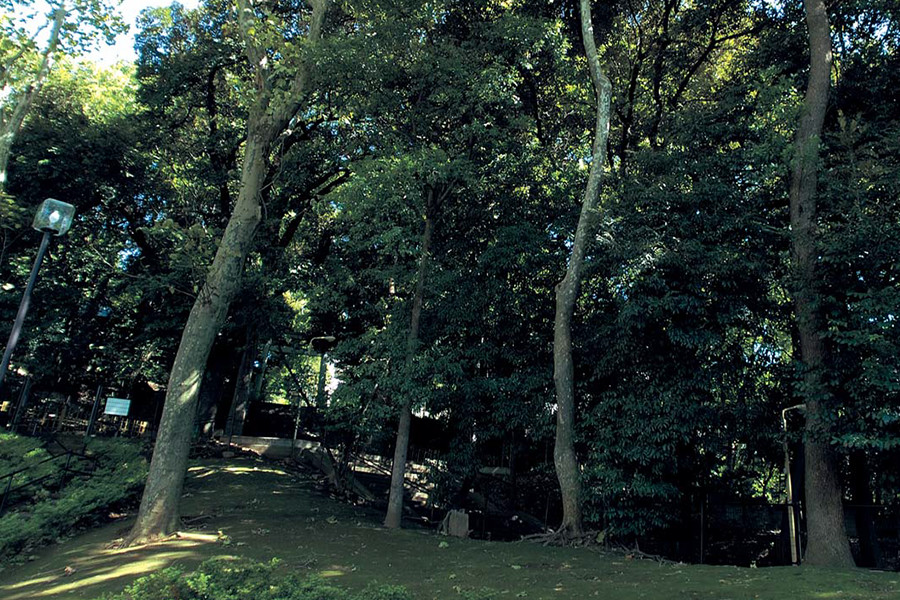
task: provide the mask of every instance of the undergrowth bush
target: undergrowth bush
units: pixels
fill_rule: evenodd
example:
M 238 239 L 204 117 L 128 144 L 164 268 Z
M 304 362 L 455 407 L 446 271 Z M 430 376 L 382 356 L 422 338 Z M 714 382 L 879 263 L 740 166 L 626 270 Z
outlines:
M 89 478 L 74 477 L 61 489 L 50 494 L 51 487 L 25 488 L 34 496 L 34 501 L 0 517 L 0 561 L 28 549 L 57 539 L 78 527 L 105 519 L 109 511 L 136 497 L 145 482 L 148 462 L 141 456 L 140 445 L 124 440 L 92 440 L 86 449 L 96 460 L 96 468 Z M 35 440 L 5 435 L 0 444 L 3 456 L 11 456 L 12 449 L 33 447 L 27 452 L 35 452 Z M 53 461 L 27 473 L 22 481 L 33 480 L 45 474 L 43 467 L 48 465 L 57 471 L 47 481 L 60 481 L 64 461 Z M 7 464 L 15 464 L 14 458 L 10 457 Z
M 43 462 L 51 457 L 39 439 L 5 433 L 0 433 L 0 477 L 24 469 L 28 471 L 13 476 L 12 489 L 16 488 L 27 481 L 48 476 L 43 485 L 39 488 L 26 489 L 19 492 L 13 492 L 7 500 L 7 506 L 19 502 L 26 498 L 35 498 L 39 499 L 47 496 L 46 490 L 59 484 L 59 466 L 49 462 Z M 6 487 L 8 480 L 3 479 L 0 494 Z
M 279 572 L 279 560 L 263 563 L 244 558 L 219 558 L 209 560 L 201 564 L 195 572 L 187 573 L 177 567 L 167 568 L 139 579 L 119 594 L 104 596 L 101 600 L 337 600 L 412 600 L 409 594 L 403 587 L 370 585 L 363 591 L 352 593 L 335 586 L 320 577 Z

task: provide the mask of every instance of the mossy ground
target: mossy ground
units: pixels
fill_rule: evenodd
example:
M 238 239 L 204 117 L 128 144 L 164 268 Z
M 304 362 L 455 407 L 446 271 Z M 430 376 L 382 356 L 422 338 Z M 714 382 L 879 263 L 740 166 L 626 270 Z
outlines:
M 417 599 L 486 598 L 577 599 L 598 597 L 608 600 L 642 599 L 822 599 L 867 600 L 900 598 L 900 574 L 787 567 L 762 569 L 661 564 L 588 548 L 551 548 L 529 543 L 487 542 L 446 538 L 424 530 L 387 531 L 380 526 L 380 514 L 332 500 L 315 489 L 314 482 L 259 460 L 200 461 L 190 471 L 181 511 L 195 528 L 186 530 L 179 538 L 142 548 L 114 549 L 106 547 L 129 528 L 129 520 L 118 521 L 37 552 L 23 564 L 7 566 L 0 574 L 0 600 L 92 600 L 107 592 L 117 592 L 137 577 L 175 563 L 189 569 L 208 557 L 238 555 L 264 560 L 279 557 L 285 569 L 315 572 L 356 590 L 372 582 L 405 585 Z

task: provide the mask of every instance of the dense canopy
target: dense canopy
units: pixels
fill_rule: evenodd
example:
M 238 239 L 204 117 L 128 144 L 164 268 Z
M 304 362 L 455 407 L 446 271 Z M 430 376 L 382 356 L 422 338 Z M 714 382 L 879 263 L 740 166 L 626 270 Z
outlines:
M 5 16 L 0 23 L 0 111 L 4 128 L 28 96 L 22 126 L 3 132 L 10 156 L 0 209 L 0 318 L 11 324 L 39 239 L 29 226 L 32 209 L 47 196 L 76 205 L 76 224 L 50 250 L 0 401 L 15 400 L 27 376 L 35 390 L 89 406 L 98 385 L 138 396 L 147 386 L 166 391 L 165 408 L 144 418 L 163 422 L 135 540 L 167 532 L 177 515 L 165 495 L 178 492 L 191 438 L 263 427 L 262 405 L 283 407 L 267 433 L 290 437 L 297 427 L 327 444 L 340 468 L 356 454 L 394 455 L 402 479 L 407 455 L 393 452 L 407 422 L 408 459 L 430 467 L 430 504 L 447 509 L 488 498 L 483 467 L 504 467 L 506 478 L 494 501 L 556 527 L 564 516 L 553 460 L 558 397 L 553 374 L 557 287 L 573 266 L 582 202 L 594 201 L 570 316 L 574 422 L 572 434 L 584 524 L 563 523 L 568 536 L 599 530 L 604 538 L 694 560 L 704 551 L 693 524 L 710 506 L 784 504 L 786 453 L 804 494 L 856 506 L 857 563 L 881 564 L 873 520 L 900 516 L 900 313 L 900 15 L 893 1 L 615 0 L 594 3 L 559 0 L 206 1 L 194 10 L 176 4 L 143 12 L 136 33 L 137 63 L 104 68 L 78 58 L 79 30 L 109 36 L 121 26 L 99 4 L 73 9 L 50 53 Z M 608 139 L 593 148 L 603 92 L 594 86 L 583 31 L 596 43 L 597 63 L 611 84 Z M 825 553 L 811 532 L 808 555 L 821 563 L 846 564 L 850 552 L 842 522 L 831 522 L 842 548 Z M 823 72 L 820 127 L 810 126 L 817 74 Z M 39 85 L 29 79 L 48 55 L 54 59 Z M 836 478 L 835 490 L 820 487 L 823 468 Z M 822 447 L 820 470 L 808 451 Z M 794 209 L 810 218 L 801 230 Z

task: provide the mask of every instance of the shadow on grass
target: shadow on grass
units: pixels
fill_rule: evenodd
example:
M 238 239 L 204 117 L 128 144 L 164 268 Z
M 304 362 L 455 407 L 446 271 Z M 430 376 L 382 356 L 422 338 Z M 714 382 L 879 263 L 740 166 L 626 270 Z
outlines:
M 900 597 L 900 576 L 893 574 L 801 568 L 749 569 L 656 563 L 631 559 L 625 555 L 588 548 L 548 548 L 534 544 L 489 542 L 443 538 L 424 530 L 387 531 L 380 526 L 381 512 L 336 502 L 316 490 L 312 481 L 261 462 L 244 459 L 230 462 L 203 460 L 190 469 L 181 508 L 196 529 L 182 533 L 180 538 L 131 549 L 108 549 L 109 543 L 127 531 L 127 521 L 110 524 L 36 553 L 36 560 L 0 572 L 0 600 L 93 600 L 107 593 L 116 593 L 137 578 L 175 563 L 189 571 L 208 557 L 243 556 L 264 562 L 278 556 L 285 571 L 314 573 L 348 589 L 359 590 L 373 582 L 405 586 L 415 598 L 511 598 L 577 600 L 599 597 L 609 600 L 683 600 L 694 598 L 745 600 L 895 600 Z
M 8 566 L 0 572 L 0 597 L 4 600 L 24 600 L 44 598 L 58 598 L 91 600 L 109 592 L 117 592 L 137 578 L 177 563 L 190 567 L 213 555 L 225 554 L 229 551 L 216 542 L 221 542 L 221 534 L 194 531 L 180 532 L 177 538 L 133 548 L 110 548 L 110 543 L 131 525 L 128 521 L 119 521 L 92 530 L 60 544 L 38 550 L 34 556 L 38 559 L 19 565 Z M 252 465 L 205 464 L 189 468 L 188 482 L 212 487 L 216 493 L 251 474 L 267 476 L 288 476 L 285 471 Z

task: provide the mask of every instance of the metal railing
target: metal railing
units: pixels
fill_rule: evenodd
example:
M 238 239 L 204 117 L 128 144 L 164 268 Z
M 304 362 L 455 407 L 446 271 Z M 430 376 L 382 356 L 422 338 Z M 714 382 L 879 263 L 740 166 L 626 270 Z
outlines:
M 58 489 L 62 489 L 68 480 L 74 475 L 79 475 L 88 477 L 92 475 L 96 467 L 96 458 L 75 450 L 65 448 L 60 442 L 54 441 L 65 451 L 59 454 L 52 455 L 47 458 L 6 474 L 0 476 L 0 485 L 4 490 L 0 504 L 0 517 L 5 513 L 10 496 L 15 492 L 41 483 L 51 478 L 60 477 Z M 13 486 L 16 476 L 30 471 L 39 466 L 55 461 L 60 461 L 64 459 L 65 461 L 61 471 L 55 471 Z M 86 471 L 72 467 L 72 459 L 80 459 L 88 462 L 90 470 Z

